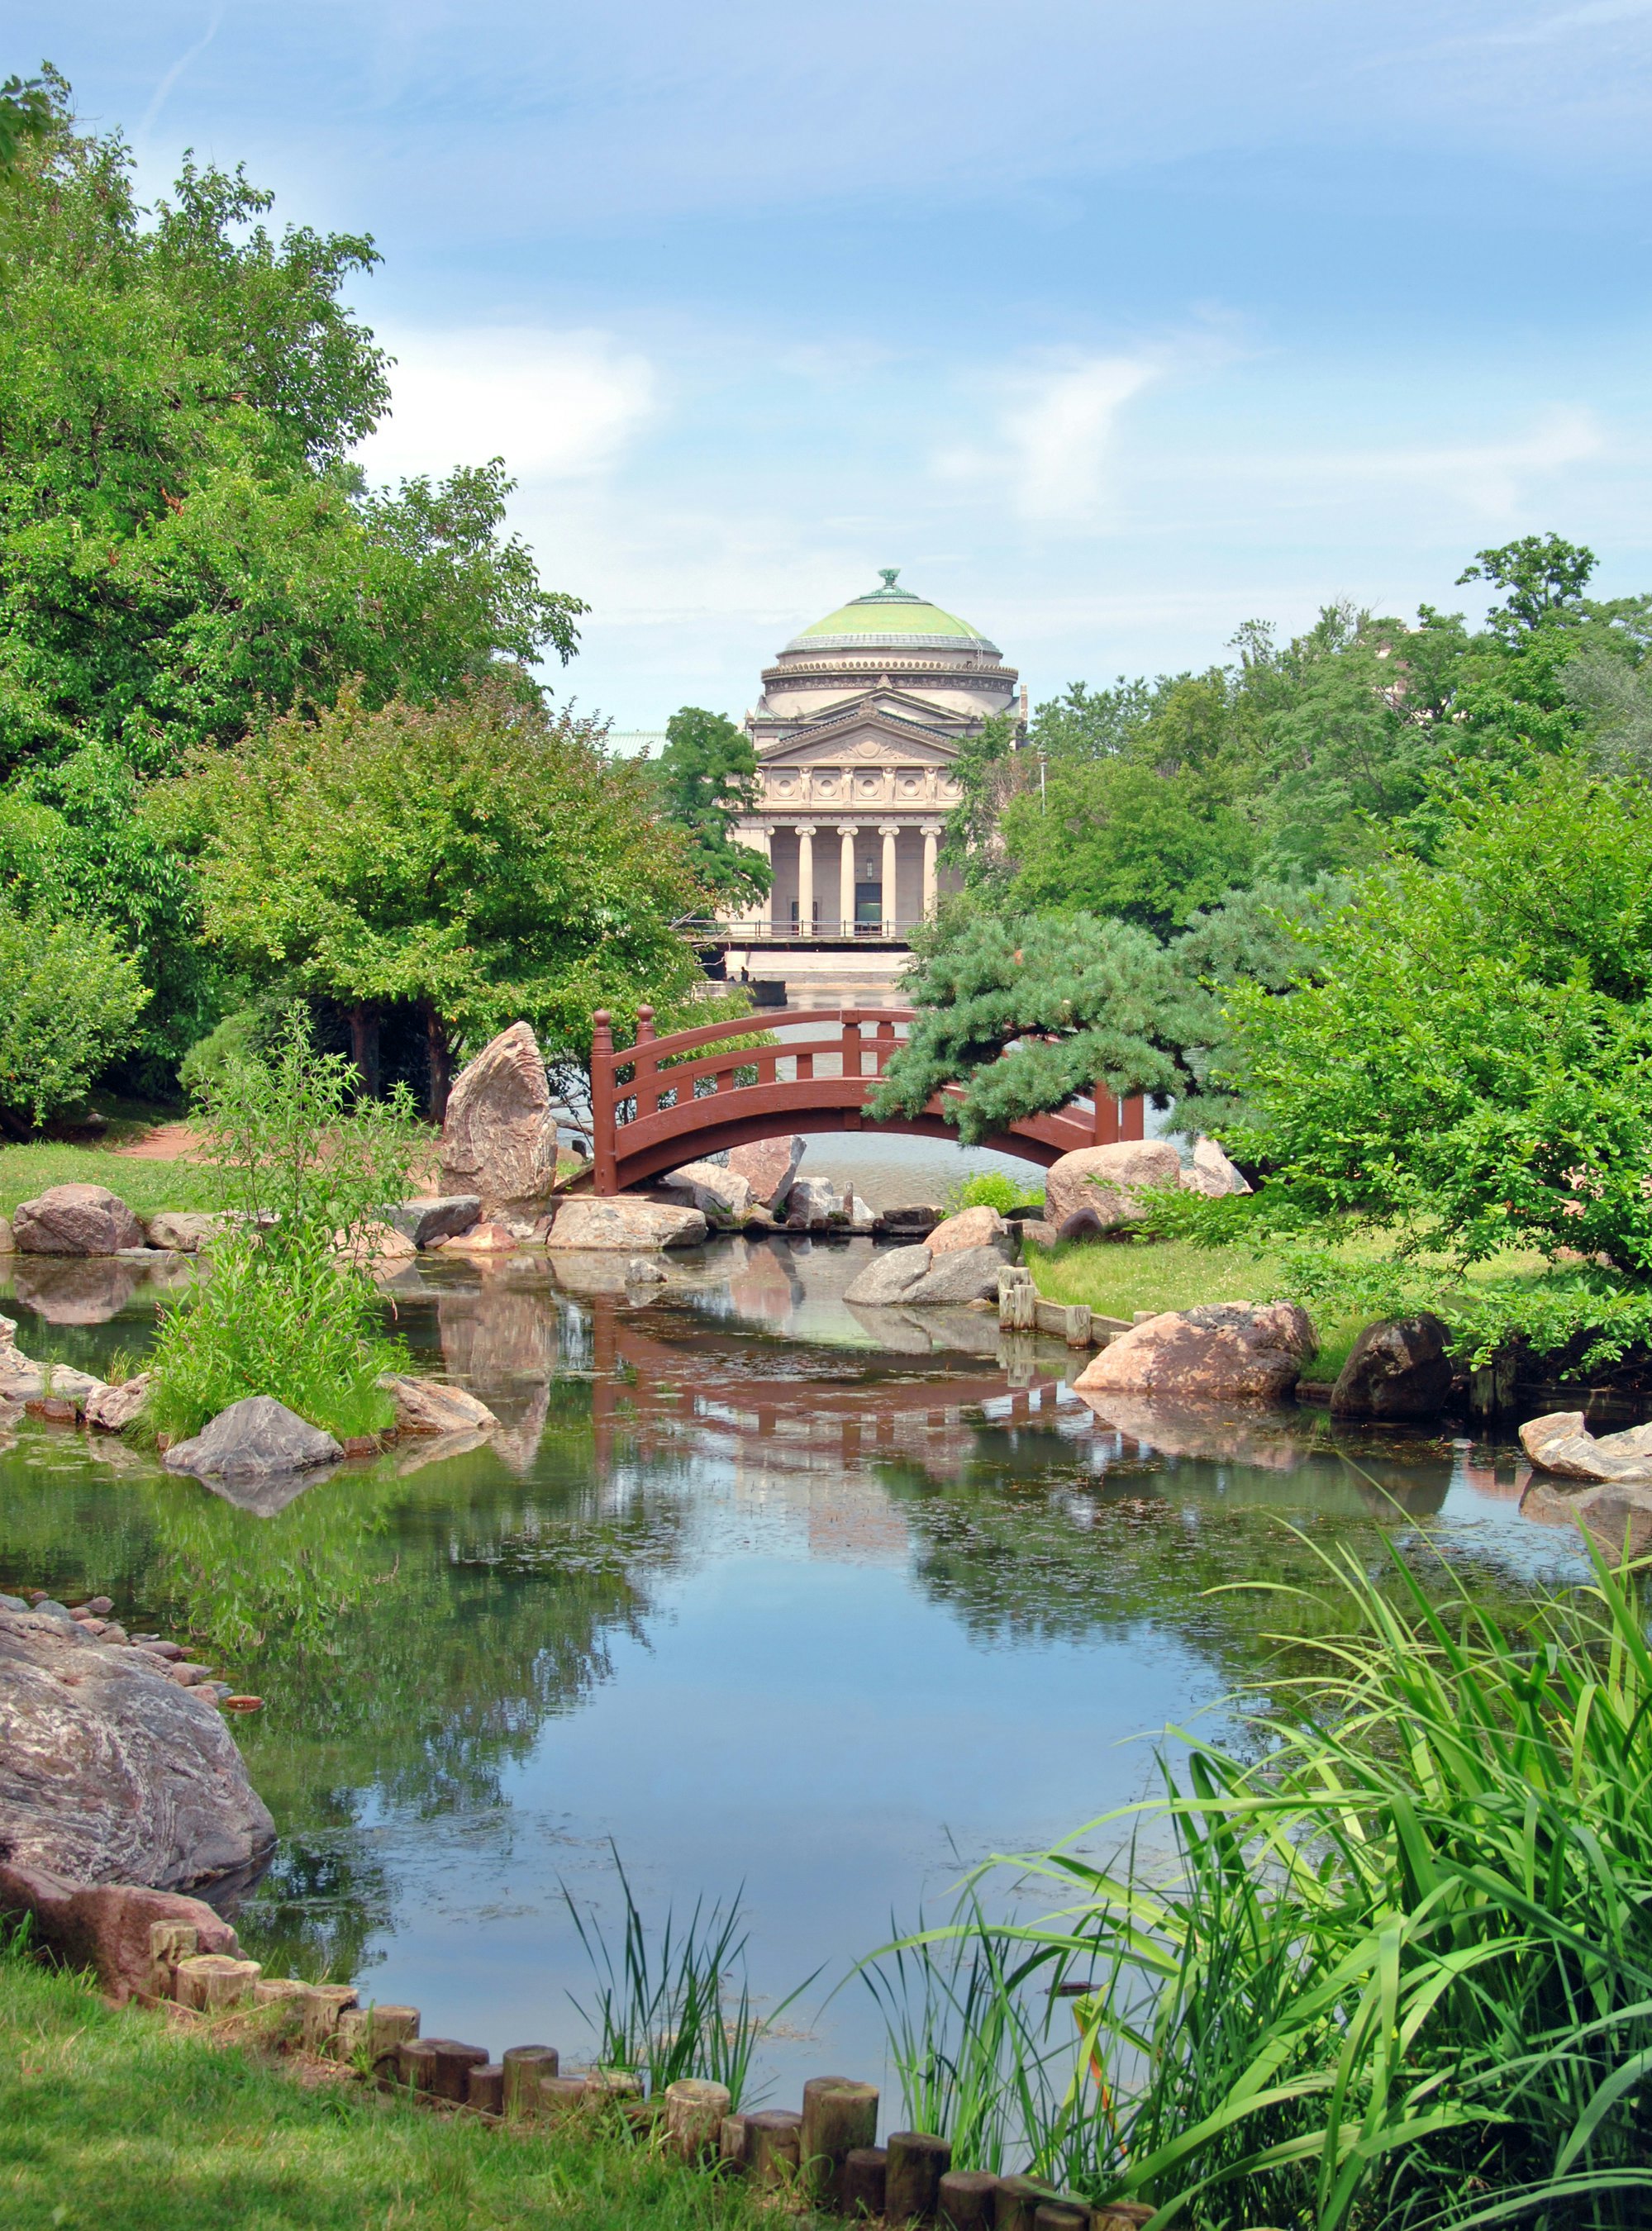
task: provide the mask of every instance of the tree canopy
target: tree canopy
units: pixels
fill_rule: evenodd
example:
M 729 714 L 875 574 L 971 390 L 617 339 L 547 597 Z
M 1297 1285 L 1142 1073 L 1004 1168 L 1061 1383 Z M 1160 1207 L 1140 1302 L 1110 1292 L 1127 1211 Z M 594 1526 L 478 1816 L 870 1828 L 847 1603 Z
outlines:
M 364 1021 L 397 1002 L 416 1006 L 431 1037 L 432 1100 L 439 1103 L 447 1052 L 525 1017 L 552 1051 L 588 1051 L 591 1010 L 606 1005 L 625 1019 L 648 1000 L 668 1019 L 687 1003 L 700 971 L 676 926 L 702 899 L 690 843 L 656 818 L 653 777 L 645 763 L 606 757 L 598 728 L 522 698 L 506 676 L 475 682 L 436 705 L 371 704 L 353 688 L 315 715 L 288 715 L 225 752 L 198 745 L 181 774 L 151 793 L 148 823 L 197 865 L 205 936 L 250 978 L 362 1010 Z
M 754 849 L 732 838 L 735 818 L 755 809 L 760 798 L 755 748 L 744 730 L 725 716 L 698 708 L 683 706 L 667 721 L 667 743 L 656 766 L 658 795 L 664 817 L 687 837 L 697 878 L 720 901 L 737 906 L 760 901 L 770 889 L 772 876 L 769 863 Z

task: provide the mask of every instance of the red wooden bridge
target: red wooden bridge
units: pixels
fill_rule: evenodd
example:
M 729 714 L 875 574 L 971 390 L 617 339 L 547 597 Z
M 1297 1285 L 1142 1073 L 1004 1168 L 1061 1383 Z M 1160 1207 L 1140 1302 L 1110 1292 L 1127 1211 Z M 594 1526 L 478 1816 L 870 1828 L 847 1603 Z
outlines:
M 595 1012 L 591 1070 L 594 1191 L 608 1196 L 715 1152 L 787 1132 L 870 1131 L 958 1140 L 944 1113 L 956 1091 L 936 1095 L 917 1117 L 872 1118 L 865 1109 L 915 1011 L 891 1007 L 764 1011 L 746 1029 L 808 1031 L 774 1045 L 732 1049 L 727 1042 L 742 1026 L 725 1021 L 655 1037 L 651 1007 L 642 1006 L 634 1046 L 615 1049 L 609 1012 Z M 979 1143 L 1046 1167 L 1071 1150 L 1143 1136 L 1144 1103 L 1138 1096 L 1122 1102 L 1102 1085 L 1057 1112 L 1018 1119 Z

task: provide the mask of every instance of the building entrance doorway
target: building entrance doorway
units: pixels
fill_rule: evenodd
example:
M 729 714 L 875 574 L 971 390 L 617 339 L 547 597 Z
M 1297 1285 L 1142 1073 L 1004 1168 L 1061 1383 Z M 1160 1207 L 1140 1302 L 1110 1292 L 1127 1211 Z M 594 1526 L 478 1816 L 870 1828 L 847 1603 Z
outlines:
M 881 881 L 865 881 L 855 883 L 855 926 L 858 934 L 876 934 L 881 930 L 883 920 L 883 895 Z

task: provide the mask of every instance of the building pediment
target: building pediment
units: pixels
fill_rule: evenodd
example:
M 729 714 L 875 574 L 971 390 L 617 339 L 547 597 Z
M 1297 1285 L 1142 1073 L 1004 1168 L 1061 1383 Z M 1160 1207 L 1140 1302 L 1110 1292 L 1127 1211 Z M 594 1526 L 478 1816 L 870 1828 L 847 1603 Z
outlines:
M 930 726 L 890 714 L 880 706 L 860 705 L 833 717 L 792 730 L 773 745 L 760 747 L 759 757 L 763 766 L 843 762 L 893 766 L 949 766 L 957 760 L 958 742 Z

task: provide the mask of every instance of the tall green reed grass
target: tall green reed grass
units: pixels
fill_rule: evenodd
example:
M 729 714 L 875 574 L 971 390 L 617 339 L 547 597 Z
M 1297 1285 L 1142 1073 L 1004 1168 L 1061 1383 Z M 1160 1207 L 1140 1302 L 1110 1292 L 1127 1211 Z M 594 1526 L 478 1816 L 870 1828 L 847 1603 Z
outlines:
M 1182 1765 L 1161 1753 L 1162 1794 L 1090 1825 L 1052 1850 L 993 1862 L 970 1880 L 960 1914 L 880 1955 L 916 2028 L 956 2058 L 960 2025 L 981 2027 L 981 1992 L 993 1998 L 1000 2051 L 966 2047 L 1002 2086 L 997 2105 L 970 2105 L 964 2087 L 934 2096 L 960 2128 L 1011 2128 L 1025 2165 L 1059 2185 L 1152 2202 L 1154 2230 L 1227 2231 L 1257 2223 L 1333 2231 L 1417 2231 L 1523 2222 L 1550 2231 L 1613 2231 L 1652 2221 L 1652 1673 L 1641 1575 L 1591 1551 L 1593 1585 L 1539 1600 L 1518 1627 L 1489 1614 L 1452 1575 L 1435 1592 L 1396 1555 L 1387 1587 L 1350 1552 L 1325 1555 L 1325 1578 L 1348 1604 L 1348 1632 L 1312 1646 L 1308 1672 L 1281 1675 L 1243 1705 L 1239 1738 L 1227 1748 L 1185 1735 Z M 988 1923 L 981 1895 L 990 1872 L 1012 1866 L 1023 1885 L 1055 1885 L 1061 1902 L 1040 1920 Z M 1111 1831 L 1124 1841 L 1118 1860 L 1098 1866 L 1077 1848 Z
M 595 1991 L 588 2002 L 574 1997 L 572 2002 L 597 2034 L 599 2065 L 642 2073 L 652 2095 L 682 2077 L 719 2081 L 729 2089 L 736 2110 L 749 2093 L 753 2053 L 764 2034 L 813 1978 L 807 1979 L 766 2017 L 754 2008 L 745 1968 L 747 1934 L 739 1893 L 726 1905 L 696 1901 L 685 1924 L 669 1905 L 658 1931 L 650 1930 L 616 1850 L 613 1860 L 625 1912 L 617 1955 L 593 1910 L 582 1911 L 565 1885 L 561 1894 L 593 1971 Z
M 405 1092 L 387 1103 L 360 1100 L 352 1063 L 314 1051 L 303 1023 L 295 1018 L 269 1054 L 244 1053 L 204 1083 L 198 1096 L 206 1154 L 217 1173 L 219 1201 L 230 1219 L 211 1244 L 204 1275 L 163 1312 L 152 1356 L 144 1421 L 150 1431 L 192 1434 L 221 1409 L 249 1394 L 269 1394 L 314 1424 L 343 1434 L 370 1432 L 393 1421 L 393 1401 L 377 1384 L 385 1370 L 405 1368 L 405 1349 L 378 1329 L 379 1298 L 365 1264 L 367 1226 L 407 1192 L 412 1164 L 426 1143 Z

